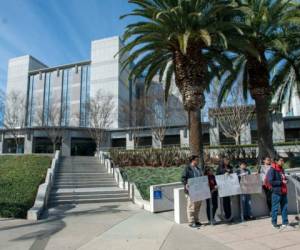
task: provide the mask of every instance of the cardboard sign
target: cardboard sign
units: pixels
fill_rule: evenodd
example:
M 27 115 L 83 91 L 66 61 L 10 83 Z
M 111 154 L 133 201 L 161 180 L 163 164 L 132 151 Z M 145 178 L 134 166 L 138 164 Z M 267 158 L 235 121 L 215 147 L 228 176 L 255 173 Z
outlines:
M 241 190 L 243 194 L 250 194 L 261 193 L 262 191 L 262 183 L 261 176 L 259 175 L 253 174 L 251 175 L 247 175 L 241 176 L 240 187 L 241 185 Z
M 206 176 L 200 176 L 202 177 L 197 177 L 188 179 L 188 183 L 189 187 L 188 192 L 189 190 L 189 196 L 192 202 L 198 201 L 205 200 L 211 198 L 211 193 L 209 187 L 208 181 L 208 177 Z
M 217 175 L 216 178 L 217 185 L 218 187 L 219 197 L 224 197 L 237 195 L 241 194 L 241 189 L 238 177 L 236 173 L 232 174 L 226 175 Z

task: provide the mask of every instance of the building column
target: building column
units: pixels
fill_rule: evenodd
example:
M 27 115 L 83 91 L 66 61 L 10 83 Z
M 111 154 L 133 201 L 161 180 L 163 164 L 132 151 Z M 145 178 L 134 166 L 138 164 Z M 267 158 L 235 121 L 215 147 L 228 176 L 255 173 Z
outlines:
M 30 131 L 26 133 L 24 137 L 24 154 L 32 154 L 33 140 L 32 132 Z
M 249 122 L 248 124 L 244 124 L 243 128 L 242 128 L 240 137 L 240 141 L 242 145 L 248 145 L 252 143 L 251 132 L 251 127 Z
M 185 129 L 181 129 L 180 132 L 180 147 L 182 148 L 189 147 L 189 131 L 186 127 Z
M 276 113 L 272 115 L 272 127 L 273 131 L 272 134 L 273 142 L 276 143 L 281 142 L 285 142 L 285 137 L 284 124 L 283 120 L 282 115 L 281 113 Z
M 134 138 L 131 132 L 130 132 L 126 134 L 126 150 L 134 150 L 135 147 L 135 143 Z
M 158 138 L 157 140 L 153 132 L 152 133 L 152 147 L 157 149 L 161 149 L 162 148 L 162 144 L 160 140 L 159 142 Z
M 62 156 L 70 156 L 71 154 L 71 138 L 70 131 L 65 131 L 63 135 L 62 141 L 61 152 Z
M 220 134 L 219 127 L 217 123 L 215 118 L 211 118 L 210 121 L 209 133 L 210 143 L 211 146 L 216 146 L 220 145 Z

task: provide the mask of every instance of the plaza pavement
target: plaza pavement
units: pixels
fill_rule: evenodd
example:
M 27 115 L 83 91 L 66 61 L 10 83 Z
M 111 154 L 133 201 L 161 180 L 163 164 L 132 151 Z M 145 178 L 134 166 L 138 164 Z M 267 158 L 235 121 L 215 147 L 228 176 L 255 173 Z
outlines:
M 0 219 L 0 250 L 48 250 L 52 249 L 59 250 L 71 249 L 90 250 L 158 250 L 174 250 L 215 249 L 219 250 L 226 249 L 249 249 L 253 250 L 268 249 L 300 249 L 300 230 L 296 228 L 291 230 L 281 231 L 271 228 L 269 218 L 253 221 L 228 225 L 224 224 L 213 226 L 207 225 L 197 229 L 192 229 L 186 225 L 178 225 L 173 222 L 173 212 L 153 214 L 140 209 L 130 202 L 119 203 L 69 205 L 50 209 L 48 218 L 37 222 L 13 219 Z M 290 216 L 291 223 L 295 216 Z

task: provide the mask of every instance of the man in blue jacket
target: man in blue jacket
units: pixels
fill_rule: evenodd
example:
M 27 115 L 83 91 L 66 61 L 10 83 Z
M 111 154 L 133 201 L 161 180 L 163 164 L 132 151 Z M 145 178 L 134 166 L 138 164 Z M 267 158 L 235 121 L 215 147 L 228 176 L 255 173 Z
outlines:
M 203 174 L 202 169 L 198 166 L 199 162 L 199 156 L 195 155 L 192 155 L 189 160 L 189 163 L 185 168 L 182 174 L 182 183 L 184 184 L 184 188 L 185 192 L 187 195 L 187 215 L 190 228 L 191 227 L 196 228 L 202 225 L 199 221 L 199 214 L 201 206 L 201 201 L 197 201 L 195 202 L 191 201 L 191 200 L 188 194 L 188 190 L 189 188 L 188 183 L 188 179 L 202 176 Z

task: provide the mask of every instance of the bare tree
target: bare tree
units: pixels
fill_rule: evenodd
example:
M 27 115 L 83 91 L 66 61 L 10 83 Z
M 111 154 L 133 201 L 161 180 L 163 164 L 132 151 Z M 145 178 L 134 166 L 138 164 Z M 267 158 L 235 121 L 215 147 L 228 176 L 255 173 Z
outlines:
M 125 125 L 129 128 L 135 144 L 136 146 L 140 144 L 139 143 L 140 133 L 145 125 L 145 106 L 146 102 L 145 97 L 143 94 L 140 98 L 132 100 L 131 102 L 122 102 L 121 106 L 120 107 L 121 112 L 123 115 L 123 121 Z
M 255 107 L 247 105 L 243 97 L 241 88 L 238 85 L 233 88 L 228 97 L 225 103 L 222 104 L 220 108 L 209 109 L 209 115 L 215 118 L 221 129 L 221 132 L 228 138 L 234 139 L 236 145 L 240 145 L 240 141 L 241 135 L 244 129 L 249 123 L 253 117 L 255 112 Z
M 35 126 L 41 127 L 39 128 L 43 131 L 44 131 L 47 137 L 51 142 L 52 144 L 53 154 L 55 154 L 56 147 L 61 141 L 63 137 L 64 130 L 61 126 L 61 116 L 64 112 L 63 107 L 61 105 L 59 100 L 55 98 L 52 98 L 48 104 L 47 106 L 41 105 L 43 104 L 37 105 L 37 107 L 34 115 L 35 117 Z
M 26 98 L 24 94 L 18 91 L 12 91 L 6 96 L 5 103 L 4 116 L 3 125 L 4 127 L 7 131 L 13 138 L 15 142 L 16 148 L 16 152 L 18 153 L 19 148 L 22 143 L 23 139 L 22 133 L 25 127 L 26 121 Z
M 94 141 L 96 145 L 97 154 L 101 153 L 100 152 L 100 147 L 101 143 L 103 143 L 106 138 L 107 134 L 106 130 L 112 125 L 114 116 L 114 112 L 115 104 L 114 106 L 113 96 L 109 95 L 103 94 L 103 92 L 99 90 L 94 97 L 90 99 L 86 106 L 86 112 L 88 112 L 88 130 L 91 137 Z
M 155 139 L 156 140 L 160 142 L 160 146 L 162 146 L 167 130 L 171 123 L 169 120 L 171 116 L 171 108 L 168 101 L 167 103 L 164 98 L 164 92 L 159 90 L 158 88 L 152 88 L 149 92 L 145 101 L 146 103 L 145 107 L 146 115 L 146 124 L 151 127 L 152 133 Z
M 160 142 L 161 147 L 167 132 L 170 126 L 181 125 L 187 125 L 187 117 L 186 113 L 182 107 L 182 103 L 180 99 L 175 95 L 173 93 L 169 95 L 168 101 L 165 100 L 164 89 L 162 84 L 153 84 L 148 93 L 147 94 L 145 109 L 146 113 L 146 124 L 151 127 L 152 132 L 155 139 Z

